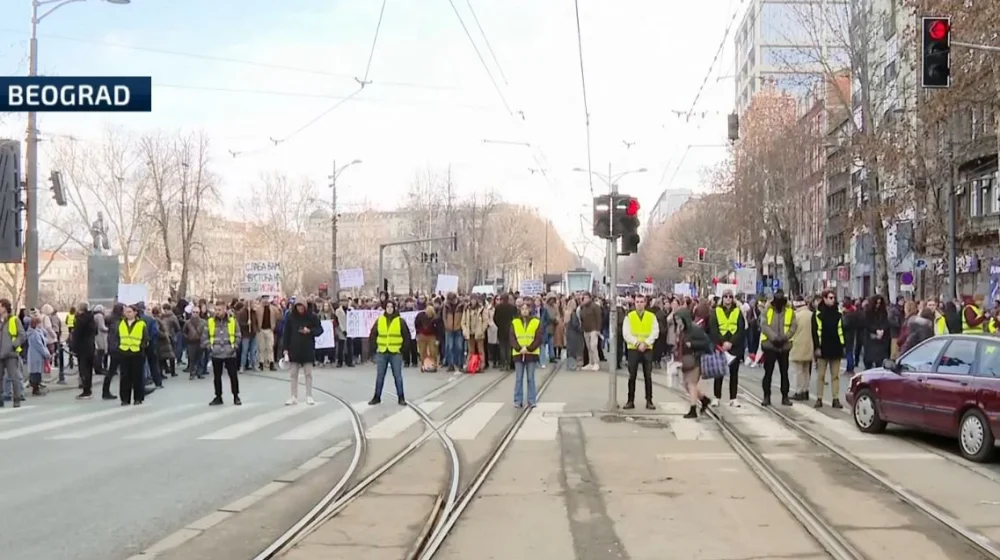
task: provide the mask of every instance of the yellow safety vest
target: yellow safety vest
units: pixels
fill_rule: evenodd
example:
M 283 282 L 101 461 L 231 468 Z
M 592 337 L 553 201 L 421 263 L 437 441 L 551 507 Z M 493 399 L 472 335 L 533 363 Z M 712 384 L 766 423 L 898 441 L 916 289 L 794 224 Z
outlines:
M 236 332 L 237 324 L 235 318 L 229 317 L 227 324 L 228 336 L 231 345 L 235 347 L 236 337 Z M 207 322 L 210 346 L 214 345 L 215 335 L 215 316 L 209 318 Z
M 998 329 L 997 325 L 997 321 L 995 318 L 991 318 L 988 322 L 987 325 L 987 329 L 990 334 L 996 334 L 996 333 Z
M 935 324 L 934 335 L 944 335 L 949 334 L 949 330 L 947 324 L 945 316 L 941 316 L 936 319 Z
M 524 324 L 523 319 L 517 318 L 512 321 L 512 327 L 516 338 L 521 348 L 528 348 L 535 338 L 535 334 L 539 326 L 540 322 L 538 318 L 532 317 L 528 321 L 527 327 Z M 528 350 L 527 354 L 540 355 L 540 347 L 533 350 Z M 512 350 L 512 355 L 516 356 L 520 355 L 520 350 Z
M 794 312 L 790 307 L 786 307 L 784 314 L 784 332 L 787 333 L 790 329 L 794 316 Z M 770 325 L 774 316 L 774 308 L 768 308 L 766 316 L 766 324 Z M 767 335 L 762 331 L 760 338 L 760 343 L 768 340 Z
M 654 314 L 645 310 L 640 318 L 638 311 L 632 310 L 627 317 L 632 335 L 641 341 L 645 341 L 652 333 L 656 319 Z M 637 344 L 630 343 L 626 345 L 628 349 L 633 350 L 637 349 Z
M 401 317 L 395 316 L 390 323 L 383 314 L 378 320 L 378 327 L 376 343 L 378 352 L 383 353 L 399 353 L 401 349 L 403 342 L 401 327 Z
M 8 320 L 8 333 L 12 340 L 12 344 L 15 343 L 17 337 L 18 331 L 18 321 L 17 317 L 11 315 Z M 15 346 L 14 349 L 16 353 L 20 354 L 22 350 L 22 346 Z
M 66 325 L 68 329 L 73 329 L 75 326 L 75 314 L 71 313 L 67 315 L 66 320 Z
M 820 345 L 822 343 L 823 323 L 818 312 L 814 312 L 814 318 L 817 329 L 817 337 L 820 341 Z M 839 339 L 841 344 L 843 345 L 845 340 L 844 341 L 843 324 L 843 318 L 841 317 L 838 321 L 837 328 Z
M 974 305 L 969 305 L 962 308 L 961 314 L 962 316 L 962 334 L 982 334 L 986 331 L 983 325 L 976 327 L 971 326 L 967 322 L 965 314 L 965 309 L 971 308 L 975 313 L 977 317 L 983 317 L 983 311 L 978 307 Z
M 716 316 L 719 327 L 719 331 L 722 336 L 728 335 L 735 335 L 738 329 L 740 316 L 740 311 L 738 307 L 734 306 L 732 311 L 727 318 L 725 311 L 721 305 L 716 308 Z
M 130 330 L 125 319 L 122 319 L 119 323 L 118 331 L 120 344 L 118 349 L 122 352 L 137 353 L 141 352 L 141 345 L 145 328 L 145 323 L 141 318 L 136 318 Z

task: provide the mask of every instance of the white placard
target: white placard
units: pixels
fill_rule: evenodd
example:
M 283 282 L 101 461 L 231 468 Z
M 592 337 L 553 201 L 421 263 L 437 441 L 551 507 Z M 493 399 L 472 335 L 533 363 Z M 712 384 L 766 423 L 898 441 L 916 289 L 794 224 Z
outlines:
M 459 277 L 456 275 L 451 275 L 439 274 L 437 280 L 435 292 L 446 294 L 458 291 L 458 287 Z
M 335 338 L 334 325 L 332 320 L 321 320 L 323 331 L 320 336 L 315 338 L 315 349 L 326 349 L 335 347 Z
M 495 295 L 496 291 L 494 285 L 486 284 L 488 285 L 481 285 L 473 286 L 472 291 L 473 294 L 480 294 Z
M 691 289 L 690 284 L 685 282 L 686 283 L 675 283 L 673 287 L 673 291 L 674 295 L 683 296 L 691 296 Z
M 639 283 L 638 286 L 638 292 L 643 295 L 647 296 L 651 296 L 655 294 L 656 288 L 655 284 L 649 283 Z
M 736 293 L 751 294 L 756 294 L 757 278 L 757 270 L 754 268 L 742 268 L 736 271 Z
M 544 294 L 544 284 L 542 280 L 534 279 L 526 279 L 521 281 L 520 288 L 520 294 L 523 296 L 532 296 Z
M 141 302 L 148 302 L 149 298 L 148 291 L 148 286 L 145 284 L 132 284 L 118 283 L 117 298 L 118 302 L 127 305 L 132 305 Z
M 339 284 L 340 288 L 361 288 L 365 285 L 363 268 L 354 268 L 352 269 L 346 269 L 338 271 Z
M 716 286 L 715 296 L 721 297 L 724 291 L 729 290 L 735 295 L 739 292 L 737 284 L 719 283 Z
M 240 297 L 247 299 L 259 298 L 264 295 L 275 297 L 281 296 L 281 268 L 280 263 L 273 261 L 247 261 L 244 266 L 244 277 L 240 285 Z
M 380 309 L 372 310 L 352 310 L 347 312 L 346 336 L 349 338 L 364 338 L 369 336 L 374 325 L 378 319 L 384 312 Z M 411 337 L 415 337 L 415 318 L 419 312 L 415 311 L 407 311 L 399 314 L 408 326 Z

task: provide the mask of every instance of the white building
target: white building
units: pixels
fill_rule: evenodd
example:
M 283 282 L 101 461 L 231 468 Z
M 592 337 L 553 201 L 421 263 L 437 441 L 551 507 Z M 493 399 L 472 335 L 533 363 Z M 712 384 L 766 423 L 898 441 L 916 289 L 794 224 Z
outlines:
M 685 189 L 665 189 L 659 197 L 650 212 L 647 222 L 648 227 L 654 227 L 664 223 L 686 203 L 690 200 L 697 197 L 693 191 Z

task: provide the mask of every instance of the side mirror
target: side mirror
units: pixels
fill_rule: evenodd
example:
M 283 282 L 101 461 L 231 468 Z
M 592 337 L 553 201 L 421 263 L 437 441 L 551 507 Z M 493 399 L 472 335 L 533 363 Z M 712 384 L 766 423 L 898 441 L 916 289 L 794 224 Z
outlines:
M 898 364 L 894 360 L 890 359 L 886 359 L 883 361 L 882 368 L 898 373 L 900 372 L 900 368 Z

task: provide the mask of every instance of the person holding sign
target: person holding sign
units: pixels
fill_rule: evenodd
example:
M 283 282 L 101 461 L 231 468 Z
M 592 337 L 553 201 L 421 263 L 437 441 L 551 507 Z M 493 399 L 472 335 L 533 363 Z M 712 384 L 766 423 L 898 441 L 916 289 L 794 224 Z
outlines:
M 374 396 L 368 405 L 377 405 L 381 403 L 381 396 L 387 369 L 391 367 L 399 405 L 406 405 L 402 373 L 402 348 L 411 341 L 411 336 L 407 324 L 399 315 L 392 300 L 386 300 L 384 304 L 384 312 L 374 324 L 370 334 L 370 345 L 376 349 L 376 358 L 377 376 Z
M 527 407 L 534 407 L 537 399 L 537 392 L 535 378 L 535 371 L 540 361 L 540 351 L 543 331 L 540 320 L 532 315 L 532 302 L 528 300 L 521 304 L 519 317 L 512 320 L 509 338 L 511 346 L 515 372 L 514 406 L 521 409 L 524 405 L 523 384 L 527 376 Z

